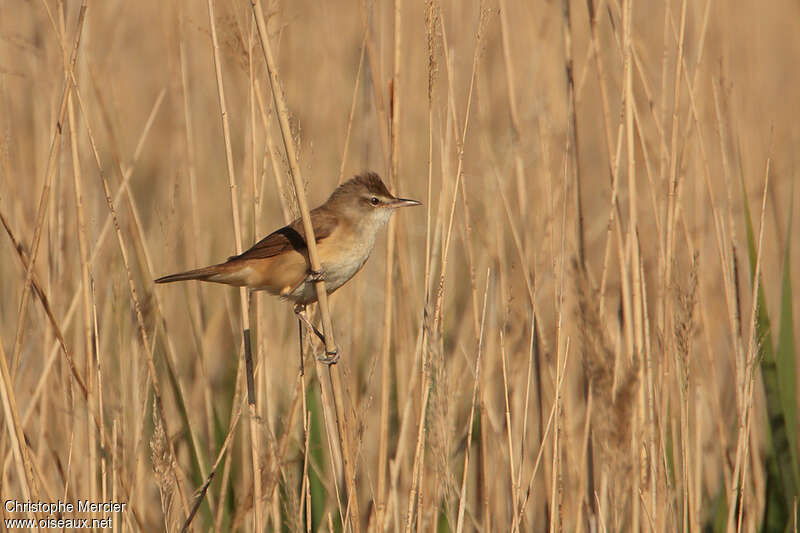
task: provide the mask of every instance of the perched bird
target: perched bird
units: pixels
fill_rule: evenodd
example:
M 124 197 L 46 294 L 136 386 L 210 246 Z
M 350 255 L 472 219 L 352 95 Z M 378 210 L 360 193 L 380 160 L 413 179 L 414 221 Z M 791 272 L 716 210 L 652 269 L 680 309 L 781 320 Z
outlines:
M 353 277 L 363 266 L 373 249 L 378 231 L 389 219 L 396 208 L 421 204 L 416 200 L 397 198 L 391 194 L 377 174 L 369 172 L 357 176 L 339 185 L 325 203 L 310 212 L 311 219 L 321 265 L 321 273 L 311 270 L 302 220 L 298 218 L 288 225 L 271 233 L 246 251 L 219 264 L 157 278 L 155 283 L 165 283 L 188 280 L 207 281 L 266 291 L 296 303 L 295 311 L 307 324 L 311 325 L 300 312 L 305 306 L 318 300 L 313 282 L 323 279 L 328 293 L 334 292 Z

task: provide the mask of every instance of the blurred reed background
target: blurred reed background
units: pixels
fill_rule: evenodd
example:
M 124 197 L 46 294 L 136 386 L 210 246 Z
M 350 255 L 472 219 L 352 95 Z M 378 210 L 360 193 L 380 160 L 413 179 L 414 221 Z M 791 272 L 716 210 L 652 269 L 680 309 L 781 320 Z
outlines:
M 425 207 L 397 214 L 390 249 L 385 234 L 362 272 L 330 299 L 335 335 L 341 351 L 343 435 L 325 417 L 313 352 L 306 347 L 306 376 L 299 375 L 297 326 L 289 304 L 258 294 L 249 303 L 255 363 L 256 419 L 246 409 L 240 294 L 225 286 L 192 283 L 155 287 L 153 277 L 220 261 L 235 252 L 234 216 L 244 248 L 299 214 L 250 2 L 90 2 L 83 18 L 78 1 L 0 1 L 0 358 L 4 359 L 1 500 L 127 501 L 128 511 L 113 516 L 116 531 L 180 530 L 191 514 L 196 530 L 345 531 L 779 531 L 796 527 L 797 470 L 795 341 L 799 311 L 789 280 L 798 280 L 799 247 L 792 230 L 799 132 L 795 88 L 800 80 L 800 5 L 786 0 L 763 3 L 614 0 L 574 1 L 262 2 L 310 204 L 318 205 L 341 180 L 368 168 L 379 172 L 398 194 L 424 201 Z M 230 144 L 230 180 L 210 20 L 214 21 Z M 342 441 L 355 478 L 344 476 L 338 455 Z

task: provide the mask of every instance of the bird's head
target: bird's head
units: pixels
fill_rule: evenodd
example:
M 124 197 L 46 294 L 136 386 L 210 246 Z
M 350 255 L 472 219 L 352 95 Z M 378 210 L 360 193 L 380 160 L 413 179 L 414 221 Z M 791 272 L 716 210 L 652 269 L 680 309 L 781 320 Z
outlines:
M 358 223 L 379 227 L 386 223 L 395 209 L 402 207 L 421 205 L 417 200 L 398 198 L 392 195 L 377 174 L 372 172 L 368 172 L 359 175 L 341 184 L 331 195 L 327 203 L 345 216 Z

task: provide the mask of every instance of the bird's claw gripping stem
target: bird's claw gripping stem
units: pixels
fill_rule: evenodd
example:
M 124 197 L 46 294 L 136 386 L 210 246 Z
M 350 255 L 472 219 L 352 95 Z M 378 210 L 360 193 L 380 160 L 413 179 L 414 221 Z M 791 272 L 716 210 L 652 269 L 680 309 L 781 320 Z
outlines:
M 326 348 L 325 352 L 325 356 L 318 356 L 318 361 L 321 363 L 329 366 L 334 365 L 339 361 L 340 357 L 339 351 L 338 347 L 334 347 L 333 351 Z
M 306 277 L 306 281 L 310 282 L 325 281 L 325 275 L 323 271 L 319 271 L 311 269 L 309 270 Z

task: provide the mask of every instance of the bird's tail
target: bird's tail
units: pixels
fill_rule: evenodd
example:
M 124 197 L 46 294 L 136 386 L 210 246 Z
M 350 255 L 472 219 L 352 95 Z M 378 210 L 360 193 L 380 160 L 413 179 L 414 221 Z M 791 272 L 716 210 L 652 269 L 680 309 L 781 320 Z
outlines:
M 223 265 L 213 265 L 206 267 L 187 271 L 165 276 L 155 280 L 155 283 L 168 283 L 189 280 L 196 280 L 216 282 L 220 282 L 225 283 L 228 276 L 224 275 L 228 272 Z

